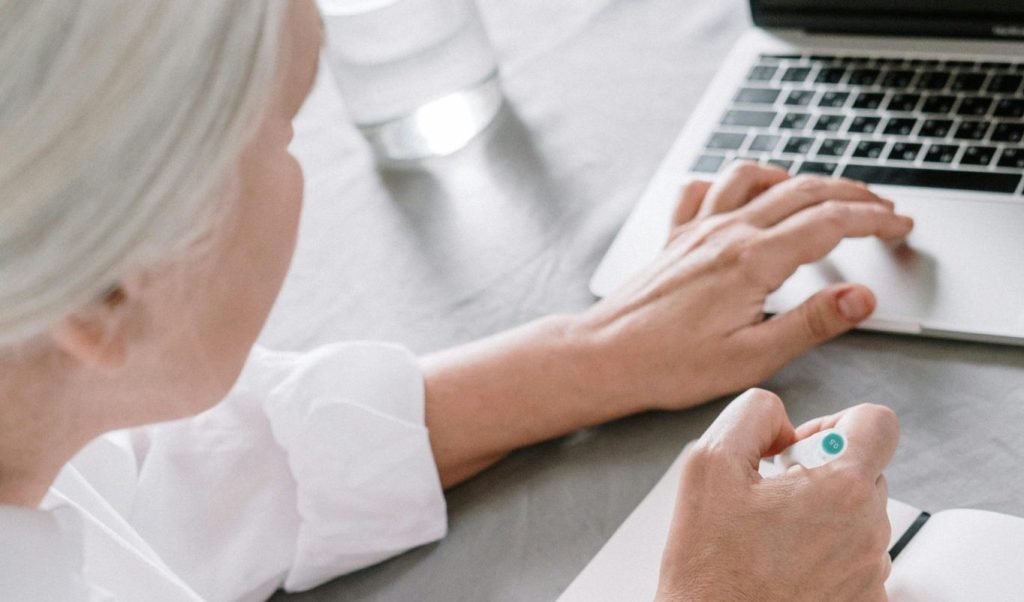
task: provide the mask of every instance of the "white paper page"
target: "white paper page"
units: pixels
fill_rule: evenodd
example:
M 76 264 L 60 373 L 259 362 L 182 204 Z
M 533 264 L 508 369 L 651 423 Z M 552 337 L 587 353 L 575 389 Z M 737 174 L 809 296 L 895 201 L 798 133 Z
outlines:
M 934 514 L 896 559 L 887 587 L 891 602 L 1019 602 L 1024 599 L 1024 519 L 990 512 L 975 510 L 949 510 Z
M 676 494 L 681 473 L 684 450 L 652 490 L 560 597 L 558 602 L 620 602 L 641 601 L 648 602 L 654 598 L 657 588 L 661 555 L 665 545 L 674 509 Z M 890 547 L 918 516 L 919 510 L 907 504 L 890 499 L 888 508 L 893 532 Z M 762 461 L 760 470 L 763 476 L 771 476 L 776 470 L 774 464 Z

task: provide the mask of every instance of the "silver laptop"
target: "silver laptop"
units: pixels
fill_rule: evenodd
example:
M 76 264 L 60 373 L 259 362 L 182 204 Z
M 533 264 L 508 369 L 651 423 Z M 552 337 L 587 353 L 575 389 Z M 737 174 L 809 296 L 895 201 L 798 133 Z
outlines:
M 681 185 L 691 177 L 712 178 L 737 158 L 779 165 L 796 174 L 806 173 L 848 177 L 868 182 L 917 222 L 907 249 L 897 250 L 874 239 L 846 240 L 822 262 L 801 268 L 766 304 L 768 314 L 788 310 L 828 284 L 846 281 L 867 284 L 878 296 L 878 309 L 865 329 L 933 336 L 1024 344 L 1024 0 L 750 0 L 756 26 L 735 46 L 590 282 L 593 293 L 603 296 L 625 281 L 657 254 L 667 237 L 671 213 Z

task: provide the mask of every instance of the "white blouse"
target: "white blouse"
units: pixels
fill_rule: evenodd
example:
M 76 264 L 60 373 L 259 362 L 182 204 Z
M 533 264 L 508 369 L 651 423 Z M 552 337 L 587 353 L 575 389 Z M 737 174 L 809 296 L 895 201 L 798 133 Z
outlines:
M 194 418 L 105 435 L 88 445 L 63 469 L 38 510 L 0 505 L 0 599 L 13 601 L 265 601 L 276 589 L 303 590 L 446 535 L 446 506 L 424 423 L 424 387 L 416 359 L 401 347 L 367 343 L 329 345 L 306 354 L 282 353 L 255 348 L 237 385 L 220 405 Z

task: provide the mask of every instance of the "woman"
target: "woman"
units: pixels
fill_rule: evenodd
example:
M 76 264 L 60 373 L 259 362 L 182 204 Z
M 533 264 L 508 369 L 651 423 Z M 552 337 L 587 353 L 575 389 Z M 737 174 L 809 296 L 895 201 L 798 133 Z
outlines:
M 287 150 L 291 124 L 315 77 L 321 25 L 311 1 L 225 0 L 221 2 L 0 0 L 0 487 L 0 592 L 12 600 L 262 600 L 278 588 L 303 589 L 445 535 L 443 490 L 496 462 L 511 449 L 653 407 L 684 408 L 755 383 L 809 347 L 838 335 L 871 315 L 871 292 L 853 284 L 829 288 L 792 313 L 763 321 L 763 298 L 801 264 L 820 258 L 846 236 L 904 237 L 913 224 L 865 187 L 848 181 L 796 178 L 774 169 L 740 166 L 715 184 L 694 183 L 683 192 L 670 241 L 662 257 L 631 285 L 579 315 L 553 316 L 464 347 L 418 360 L 400 347 L 341 343 L 300 355 L 252 348 L 290 264 L 301 203 L 303 174 Z M 721 599 L 730 591 L 785 596 L 824 588 L 865 600 L 877 595 L 885 572 L 884 468 L 896 443 L 892 413 L 867 405 L 794 431 L 776 397 L 756 390 L 729 408 L 690 455 L 673 541 L 666 551 L 662 592 L 666 599 Z M 757 458 L 837 420 L 850 432 L 850 458 L 823 470 L 801 471 L 762 484 L 750 470 Z M 759 547 L 741 545 L 739 526 L 807 544 L 795 551 L 766 538 Z M 846 512 L 823 512 L 821 503 L 833 501 Z

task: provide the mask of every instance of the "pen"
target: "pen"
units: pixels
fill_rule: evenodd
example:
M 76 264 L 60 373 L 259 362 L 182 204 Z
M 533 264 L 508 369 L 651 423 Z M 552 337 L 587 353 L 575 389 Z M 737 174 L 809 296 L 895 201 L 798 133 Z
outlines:
M 839 429 L 831 428 L 816 433 L 790 446 L 775 457 L 775 465 L 783 470 L 795 465 L 800 465 L 806 468 L 813 468 L 829 463 L 842 455 L 847 447 L 846 437 Z

